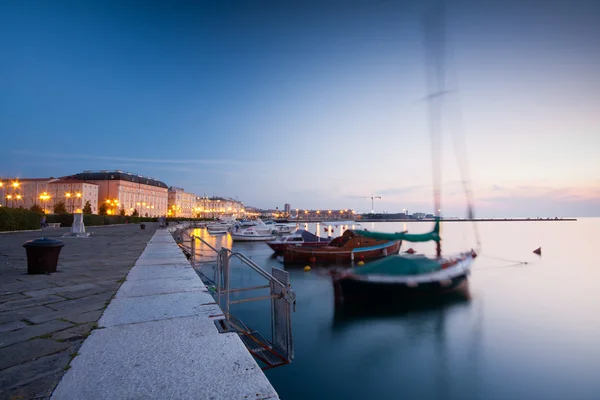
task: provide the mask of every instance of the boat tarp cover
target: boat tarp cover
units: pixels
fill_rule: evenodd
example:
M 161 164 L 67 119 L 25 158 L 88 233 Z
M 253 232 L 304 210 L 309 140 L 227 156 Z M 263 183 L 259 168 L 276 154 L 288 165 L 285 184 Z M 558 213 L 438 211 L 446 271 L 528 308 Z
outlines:
M 390 275 L 399 276 L 424 274 L 434 272 L 441 269 L 440 263 L 435 260 L 426 257 L 422 255 L 403 255 L 392 255 L 369 263 L 363 266 L 356 267 L 351 271 L 357 275 Z
M 305 230 L 301 229 L 302 230 L 297 230 L 296 233 L 300 234 L 305 242 L 310 242 L 308 243 L 317 242 L 328 242 L 332 239 L 328 238 L 322 238 L 309 232 Z
M 362 230 L 355 230 L 354 232 L 358 235 L 370 238 L 381 240 L 403 240 L 411 242 L 424 242 L 433 241 L 440 242 L 439 228 L 439 220 L 435 222 L 433 230 L 429 232 L 421 234 L 411 234 L 404 232 L 388 233 L 372 231 Z

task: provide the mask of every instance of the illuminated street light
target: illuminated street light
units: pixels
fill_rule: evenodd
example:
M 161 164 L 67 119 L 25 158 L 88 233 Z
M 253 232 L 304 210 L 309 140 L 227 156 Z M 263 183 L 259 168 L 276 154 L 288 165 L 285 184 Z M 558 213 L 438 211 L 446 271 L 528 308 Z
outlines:
M 47 211 L 46 209 L 47 205 L 47 200 L 51 199 L 47 192 L 43 192 L 40 196 L 40 201 L 41 199 L 43 203 L 44 213 L 48 212 Z

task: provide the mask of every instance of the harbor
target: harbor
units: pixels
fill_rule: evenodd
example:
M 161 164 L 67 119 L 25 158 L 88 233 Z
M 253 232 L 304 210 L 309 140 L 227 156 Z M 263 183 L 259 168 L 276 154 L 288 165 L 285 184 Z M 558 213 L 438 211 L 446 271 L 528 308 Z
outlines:
M 536 398 L 563 399 L 575 392 L 577 399 L 593 400 L 600 387 L 593 377 L 593 366 L 600 360 L 597 350 L 600 325 L 597 310 L 600 300 L 592 285 L 600 276 L 592 261 L 593 248 L 575 239 L 565 242 L 565 237 L 577 238 L 598 228 L 599 219 L 584 219 L 548 226 L 546 222 L 476 222 L 482 237 L 482 250 L 474 263 L 468 282 L 468 297 L 459 296 L 439 302 L 417 302 L 390 309 L 384 305 L 359 312 L 336 307 L 330 273 L 337 265 L 315 267 L 306 272 L 303 265 L 289 266 L 282 263 L 265 243 L 234 242 L 228 235 L 212 236 L 204 228 L 191 231 L 218 248 L 227 247 L 242 252 L 266 269 L 284 267 L 290 274 L 290 282 L 296 294 L 296 312 L 292 313 L 295 357 L 291 364 L 264 371 L 281 398 L 290 399 L 370 398 L 479 399 Z M 258 332 L 270 332 L 269 303 L 250 302 L 233 305 L 230 312 Z M 470 228 L 464 224 L 443 224 L 444 246 L 450 251 L 462 249 Z M 422 223 L 363 223 L 361 228 L 391 232 L 407 230 L 416 233 L 425 232 L 431 227 Z M 233 263 L 231 289 L 259 285 L 260 281 L 239 264 Z M 198 247 L 196 270 L 207 277 L 214 277 L 210 249 Z M 432 243 L 416 243 L 413 247 L 418 254 L 432 255 L 436 250 Z M 309 224 L 308 230 L 326 236 L 323 225 Z M 540 246 L 544 249 L 541 257 L 532 251 Z M 583 290 L 592 297 L 578 296 Z M 298 377 L 303 377 L 303 385 L 297 384 Z M 243 299 L 241 292 L 232 298 Z M 337 266 L 348 268 L 350 263 Z

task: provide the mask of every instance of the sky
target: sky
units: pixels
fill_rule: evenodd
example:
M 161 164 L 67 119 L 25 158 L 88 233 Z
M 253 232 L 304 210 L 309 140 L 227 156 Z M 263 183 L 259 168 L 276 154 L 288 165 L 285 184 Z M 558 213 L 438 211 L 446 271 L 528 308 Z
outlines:
M 423 1 L 258 1 L 4 1 L 0 2 L 0 138 L 0 177 L 57 177 L 89 170 L 120 170 L 149 176 L 199 195 L 231 197 L 258 208 L 282 208 L 285 202 L 299 209 L 350 209 L 369 213 L 374 195 L 374 212 L 430 212 L 434 211 L 429 101 L 432 45 L 424 35 Z M 435 157 L 441 167 L 442 216 L 465 216 L 464 180 L 473 194 L 476 217 L 600 217 L 600 1 L 594 0 L 447 0 L 443 70 L 441 157 Z

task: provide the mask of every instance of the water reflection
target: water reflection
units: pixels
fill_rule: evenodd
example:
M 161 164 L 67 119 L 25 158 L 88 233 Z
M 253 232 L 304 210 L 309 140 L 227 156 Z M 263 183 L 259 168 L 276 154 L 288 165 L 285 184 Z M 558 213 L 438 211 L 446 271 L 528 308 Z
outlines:
M 406 316 L 413 318 L 434 313 L 442 313 L 451 307 L 462 306 L 464 307 L 470 305 L 471 297 L 467 286 L 462 290 L 450 293 L 443 296 L 416 299 L 401 303 L 391 304 L 365 305 L 359 304 L 339 305 L 335 307 L 333 322 L 333 329 L 342 329 L 346 326 L 356 323 L 361 323 L 366 320 L 389 319 L 399 318 Z

